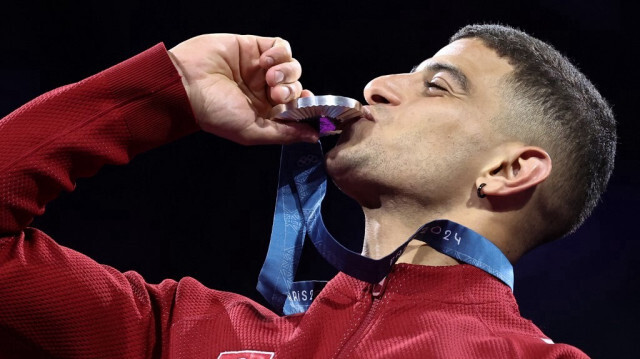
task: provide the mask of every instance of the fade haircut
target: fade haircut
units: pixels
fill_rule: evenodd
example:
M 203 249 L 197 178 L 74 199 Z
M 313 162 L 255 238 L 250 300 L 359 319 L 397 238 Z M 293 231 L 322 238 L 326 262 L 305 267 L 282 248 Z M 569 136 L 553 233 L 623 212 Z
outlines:
M 551 46 L 517 29 L 500 25 L 470 25 L 461 29 L 451 37 L 450 42 L 465 38 L 477 38 L 500 56 L 506 58 L 515 70 L 504 79 L 502 93 L 505 105 L 500 118 L 493 121 L 496 129 L 507 136 L 530 145 L 540 146 L 548 152 L 553 162 L 553 169 L 550 176 L 537 190 L 536 232 L 541 233 L 543 241 L 551 240 L 572 232 L 589 216 L 605 189 L 613 169 L 616 144 L 615 120 L 610 107 L 593 85 L 570 61 Z

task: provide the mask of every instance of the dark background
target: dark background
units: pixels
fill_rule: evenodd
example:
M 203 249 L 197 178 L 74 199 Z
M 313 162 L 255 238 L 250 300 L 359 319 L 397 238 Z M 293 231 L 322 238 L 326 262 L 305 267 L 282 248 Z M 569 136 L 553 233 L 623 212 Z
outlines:
M 291 42 L 296 57 L 303 65 L 303 84 L 317 94 L 337 94 L 362 99 L 362 89 L 369 80 L 383 74 L 405 72 L 437 51 L 460 26 L 476 22 L 497 22 L 513 25 L 555 45 L 581 68 L 611 103 L 619 123 L 619 147 L 616 170 L 602 204 L 578 233 L 535 250 L 516 265 L 516 293 L 523 316 L 532 319 L 551 339 L 576 345 L 595 358 L 634 357 L 638 354 L 639 286 L 639 240 L 632 228 L 637 223 L 640 206 L 640 159 L 635 111 L 631 110 L 640 97 L 635 49 L 639 41 L 633 31 L 635 12 L 629 2 L 588 0 L 493 3 L 470 1 L 452 1 L 332 3 L 318 1 L 220 2 L 155 1 L 99 2 L 42 1 L 36 4 L 4 5 L 0 13 L 0 114 L 4 115 L 34 97 L 53 88 L 90 76 L 163 40 L 168 48 L 194 35 L 211 32 L 250 33 L 283 37 Z M 279 146 L 242 147 L 202 132 L 137 157 L 127 166 L 104 168 L 96 177 L 79 180 L 75 192 L 63 195 L 48 206 L 47 213 L 34 223 L 62 243 L 123 271 L 136 269 L 151 282 L 193 276 L 212 288 L 234 291 L 261 300 L 254 287 L 267 248 L 274 203 L 279 153 Z M 324 209 L 330 226 L 340 239 L 361 238 L 363 220 L 356 207 L 333 189 Z M 301 275 L 312 277 L 320 266 L 311 253 Z

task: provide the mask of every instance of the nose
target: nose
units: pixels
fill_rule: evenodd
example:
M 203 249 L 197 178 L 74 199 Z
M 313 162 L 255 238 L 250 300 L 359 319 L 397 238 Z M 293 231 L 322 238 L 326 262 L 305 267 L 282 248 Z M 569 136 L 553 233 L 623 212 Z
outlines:
M 368 104 L 372 105 L 379 104 L 399 105 L 403 99 L 403 93 L 402 89 L 408 89 L 410 74 L 396 74 L 394 75 L 387 75 L 378 77 L 370 81 L 364 88 L 364 96 Z

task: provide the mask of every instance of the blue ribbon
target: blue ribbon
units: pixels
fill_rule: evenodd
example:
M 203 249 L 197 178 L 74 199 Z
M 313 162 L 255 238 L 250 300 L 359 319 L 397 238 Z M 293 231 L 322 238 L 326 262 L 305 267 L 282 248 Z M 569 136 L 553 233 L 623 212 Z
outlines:
M 298 313 L 306 311 L 326 281 L 294 281 L 295 275 L 302 252 L 306 234 L 324 259 L 337 269 L 351 276 L 370 283 L 377 283 L 386 276 L 411 240 L 421 240 L 437 250 L 461 261 L 475 266 L 491 274 L 513 289 L 513 269 L 507 258 L 492 242 L 470 229 L 448 220 L 435 220 L 424 225 L 402 245 L 386 257 L 377 260 L 365 257 L 344 247 L 327 230 L 322 219 L 321 204 L 326 192 L 326 178 L 322 150 L 320 144 L 299 143 L 282 147 L 279 184 L 270 244 L 265 262 L 259 276 L 257 288 L 276 310 L 286 315 Z

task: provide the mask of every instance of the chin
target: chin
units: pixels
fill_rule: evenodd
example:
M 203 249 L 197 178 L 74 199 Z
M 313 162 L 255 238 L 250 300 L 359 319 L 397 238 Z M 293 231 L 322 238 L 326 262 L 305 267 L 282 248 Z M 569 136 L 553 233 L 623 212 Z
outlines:
M 367 180 L 366 170 L 362 165 L 362 158 L 353 156 L 349 148 L 345 149 L 334 148 L 327 154 L 325 163 L 326 165 L 327 174 L 340 190 L 351 197 L 354 195 L 356 189 L 362 186 Z
M 346 152 L 347 148 L 342 144 L 338 143 L 325 154 L 325 163 L 328 174 L 333 177 L 336 173 L 336 169 L 342 167 L 340 162 L 345 162 L 345 156 L 347 156 Z
M 325 159 L 325 164 L 327 175 L 335 182 L 337 178 L 338 180 L 348 174 L 348 170 L 347 170 L 339 150 L 334 147 L 326 154 Z

